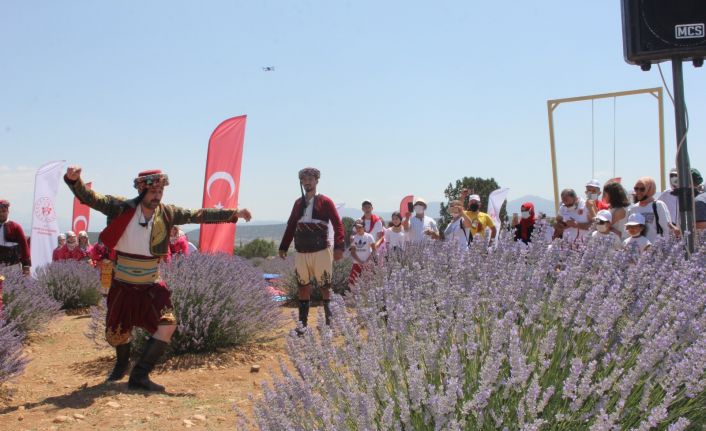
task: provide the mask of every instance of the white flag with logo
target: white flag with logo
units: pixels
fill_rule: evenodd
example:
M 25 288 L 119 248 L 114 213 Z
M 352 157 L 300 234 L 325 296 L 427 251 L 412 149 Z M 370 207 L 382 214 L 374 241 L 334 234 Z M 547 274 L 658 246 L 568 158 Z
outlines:
M 507 197 L 510 188 L 501 188 L 494 191 L 489 195 L 488 202 L 488 214 L 492 219 L 498 231 L 501 227 L 500 212 L 503 204 Z
M 36 273 L 36 269 L 52 262 L 52 254 L 59 231 L 57 217 L 55 210 L 55 201 L 63 171 L 64 161 L 53 161 L 45 164 L 38 169 L 35 178 L 35 184 L 31 236 L 31 250 L 32 274 Z

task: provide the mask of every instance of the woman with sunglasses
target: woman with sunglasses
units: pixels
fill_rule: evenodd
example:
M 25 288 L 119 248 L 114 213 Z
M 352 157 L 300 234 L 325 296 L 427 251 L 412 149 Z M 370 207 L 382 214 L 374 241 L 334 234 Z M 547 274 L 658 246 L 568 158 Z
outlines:
M 657 238 L 667 236 L 671 230 L 675 235 L 679 236 L 679 230 L 672 224 L 669 210 L 664 202 L 655 200 L 656 185 L 654 179 L 650 177 L 642 177 L 637 180 L 634 187 L 634 195 L 635 203 L 628 209 L 628 217 L 634 214 L 639 214 L 645 219 L 645 235 L 650 242 L 654 243 Z

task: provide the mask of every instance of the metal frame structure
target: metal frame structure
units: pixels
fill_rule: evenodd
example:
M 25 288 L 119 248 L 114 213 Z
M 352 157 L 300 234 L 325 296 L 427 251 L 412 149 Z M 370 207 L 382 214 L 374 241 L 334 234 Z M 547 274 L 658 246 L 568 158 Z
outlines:
M 663 90 L 661 87 L 599 94 L 559 99 L 547 100 L 547 105 L 549 126 L 552 167 L 554 190 L 555 211 L 558 213 L 559 209 L 559 192 L 557 170 L 557 164 L 555 146 L 554 123 L 553 113 L 558 106 L 563 103 L 600 99 L 643 94 L 650 94 L 656 98 L 658 103 L 660 156 L 660 172 L 661 190 L 666 189 L 665 160 L 664 116 L 663 103 Z

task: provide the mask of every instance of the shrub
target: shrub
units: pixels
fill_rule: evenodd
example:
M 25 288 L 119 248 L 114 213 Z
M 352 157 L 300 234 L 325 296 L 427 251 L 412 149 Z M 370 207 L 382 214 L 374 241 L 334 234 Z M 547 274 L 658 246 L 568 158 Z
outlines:
M 264 386 L 263 398 L 254 402 L 255 421 L 261 430 L 296 429 L 300 430 L 387 429 L 424 430 L 570 429 L 574 430 L 645 429 L 701 429 L 706 422 L 706 312 L 706 246 L 685 261 L 682 243 L 659 241 L 642 256 L 629 251 L 614 252 L 609 245 L 597 242 L 581 250 L 566 250 L 557 243 L 550 249 L 539 237 L 528 246 L 507 240 L 507 235 L 490 251 L 477 241 L 467 253 L 438 244 L 411 248 L 367 277 L 355 296 L 355 313 L 349 313 L 338 296 L 333 302 L 333 331 L 324 326 L 304 337 L 287 339 L 287 350 L 296 374 L 282 363 L 281 374 Z
M 268 240 L 257 238 L 241 246 L 234 249 L 234 255 L 248 259 L 258 257 L 264 258 L 276 255 L 278 251 L 277 246 L 273 241 L 266 241 Z
M 22 354 L 22 336 L 13 323 L 0 319 L 0 384 L 18 376 L 24 371 L 28 361 Z
M 97 305 L 102 296 L 100 282 L 100 273 L 88 263 L 73 260 L 55 261 L 38 269 L 36 274 L 39 283 L 51 296 L 62 304 L 61 309 L 74 309 Z
M 347 255 L 342 259 L 333 263 L 333 272 L 332 291 L 337 294 L 344 295 L 349 290 L 348 283 L 348 279 L 352 266 L 353 261 L 351 257 Z M 279 286 L 283 291 L 287 293 L 289 300 L 297 300 L 297 295 L 298 287 L 296 274 L 294 268 L 294 262 L 292 259 L 291 266 L 287 272 L 283 273 Z M 314 301 L 322 301 L 321 293 L 314 282 L 314 288 L 311 293 L 311 299 Z
M 5 277 L 3 288 L 4 318 L 13 324 L 16 330 L 24 340 L 29 332 L 37 331 L 44 327 L 59 311 L 61 304 L 52 298 L 47 292 L 35 279 L 23 275 L 18 268 L 3 268 L 3 273 Z
M 261 272 L 253 268 L 243 259 L 222 254 L 212 255 L 194 253 L 160 266 L 160 273 L 172 292 L 171 297 L 178 326 L 171 343 L 172 353 L 177 354 L 189 352 L 212 351 L 219 348 L 245 344 L 264 338 L 271 331 L 281 325 L 281 315 L 278 307 L 267 292 Z M 87 336 L 102 344 L 106 311 L 104 307 L 91 309 L 92 321 Z M 140 330 L 136 330 L 133 339 L 138 350 L 146 334 Z

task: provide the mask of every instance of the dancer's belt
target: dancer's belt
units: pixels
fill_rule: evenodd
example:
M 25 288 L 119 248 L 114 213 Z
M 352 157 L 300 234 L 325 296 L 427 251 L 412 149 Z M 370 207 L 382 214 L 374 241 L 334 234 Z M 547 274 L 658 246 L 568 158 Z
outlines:
M 20 254 L 18 245 L 0 245 L 0 262 L 8 264 L 16 264 L 20 262 Z
M 328 225 L 320 223 L 312 223 L 298 222 L 294 235 L 295 251 L 306 253 L 316 252 L 328 248 Z
M 131 255 L 126 255 L 118 253 L 116 263 L 114 269 L 114 278 L 120 281 L 133 284 L 152 284 L 159 280 L 159 272 L 158 268 L 159 258 L 149 257 L 142 257 Z

